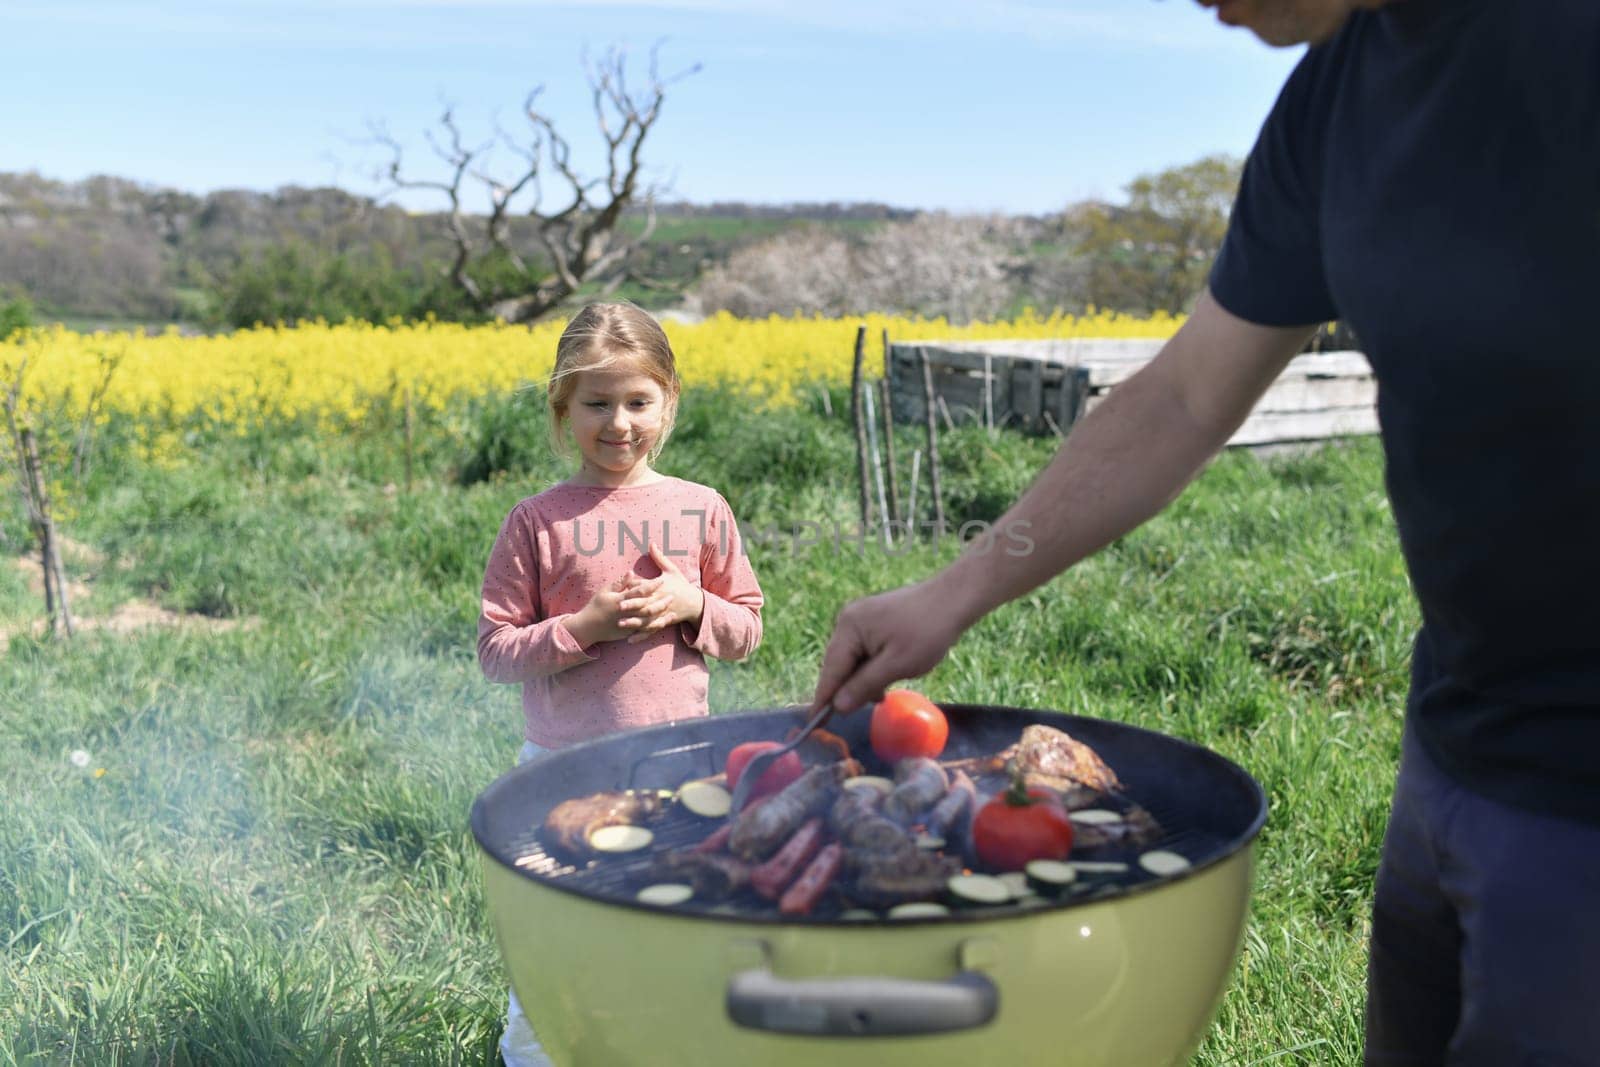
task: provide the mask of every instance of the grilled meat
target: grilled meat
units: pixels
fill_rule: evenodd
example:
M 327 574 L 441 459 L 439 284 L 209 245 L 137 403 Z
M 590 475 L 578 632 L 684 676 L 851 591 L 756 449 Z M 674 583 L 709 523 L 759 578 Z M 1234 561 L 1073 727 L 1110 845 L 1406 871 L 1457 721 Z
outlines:
M 837 876 L 842 864 L 843 848 L 838 842 L 825 846 L 784 893 L 779 902 L 780 912 L 788 915 L 809 913 Z
M 692 848 L 692 852 L 700 854 L 724 853 L 734 824 L 730 821 L 724 824 Z
M 1113 845 L 1145 845 L 1157 839 L 1163 834 L 1161 828 L 1149 811 L 1137 805 L 1129 805 L 1126 811 L 1121 812 L 1122 820 L 1118 822 L 1086 823 L 1074 822 L 1074 849 L 1091 849 Z
M 733 899 L 746 905 L 764 897 L 786 915 L 810 914 L 825 899 L 841 898 L 873 909 L 942 897 L 950 877 L 961 870 L 963 850 L 970 848 L 972 816 L 1003 775 L 1018 771 L 1028 785 L 1052 789 L 1073 809 L 1095 806 L 1101 813 L 1081 816 L 1075 824 L 1078 849 L 1144 845 L 1163 833 L 1150 813 L 1122 796 L 1119 778 L 1090 748 L 1057 729 L 1036 725 L 1025 728 L 1018 743 L 994 755 L 943 763 L 919 757 L 900 761 L 894 767 L 895 786 L 886 794 L 867 785 L 845 789 L 841 783 L 863 772 L 859 763 L 849 759 L 811 767 L 786 789 L 754 802 L 695 844 L 655 858 L 650 864 L 652 877 L 690 884 L 701 900 Z M 543 828 L 548 848 L 587 858 L 589 835 L 602 826 L 640 823 L 662 810 L 665 798 L 654 790 L 598 794 L 566 802 L 552 811 Z M 911 828 L 925 829 L 929 840 L 915 836 Z
M 855 852 L 847 853 L 847 862 L 854 875 L 844 891 L 854 900 L 867 907 L 887 907 L 906 902 L 935 899 L 943 894 L 948 878 L 960 870 L 959 861 L 919 849 L 913 845 L 909 850 L 886 854 Z
M 926 829 L 929 834 L 950 840 L 965 826 L 964 815 L 974 808 L 977 794 L 975 784 L 965 772 L 957 769 L 950 777 L 950 788 L 943 798 L 939 800 L 926 820 Z
M 852 759 L 811 767 L 799 778 L 758 808 L 745 810 L 736 817 L 729 841 L 729 850 L 745 860 L 763 860 L 778 849 L 809 818 L 825 813 L 837 794 L 839 781 L 860 773 L 860 764 Z
M 922 756 L 899 760 L 895 767 L 895 787 L 884 802 L 883 808 L 885 816 L 909 825 L 943 798 L 949 786 L 949 779 L 943 767 L 934 760 Z
M 881 794 L 872 789 L 849 789 L 834 804 L 829 813 L 829 825 L 839 840 L 851 849 L 872 852 L 887 852 L 914 845 L 901 826 L 879 813 Z
M 878 789 L 866 786 L 855 786 L 843 790 L 830 812 L 830 824 L 837 834 L 845 827 L 852 824 L 858 820 L 878 814 L 883 797 Z
M 1122 788 L 1122 784 L 1110 767 L 1087 745 L 1074 739 L 1063 731 L 1035 723 L 1025 728 L 1013 757 L 1030 784 L 1039 784 L 1065 793 L 1075 787 L 1088 789 L 1098 793 L 1118 793 Z
M 976 778 L 1005 772 L 1009 761 L 1015 753 L 1017 746 L 1013 745 L 997 753 L 941 761 L 941 765 L 951 775 L 959 771 Z
M 758 894 L 770 900 L 777 900 L 823 847 L 827 834 L 822 817 L 813 817 L 806 822 L 775 854 L 752 871 L 751 884 Z
M 752 869 L 749 864 L 723 853 L 709 853 L 690 850 L 664 853 L 656 862 L 655 871 L 660 880 L 675 881 L 687 880 L 692 886 L 696 896 L 702 899 L 722 899 L 741 891 L 750 884 Z
M 589 836 L 602 827 L 618 825 L 637 825 L 659 813 L 664 803 L 661 794 L 655 791 L 631 790 L 616 792 L 606 792 L 568 800 L 556 806 L 544 820 L 542 836 L 546 846 L 573 859 L 582 859 L 590 856 Z
M 943 764 L 947 771 L 962 770 L 975 777 L 1009 772 L 1012 768 L 1022 771 L 1027 786 L 1046 788 L 1059 793 L 1069 810 L 1100 803 L 1104 794 L 1121 793 L 1122 784 L 1110 767 L 1088 746 L 1060 730 L 1040 724 L 1025 727 L 1018 743 L 992 755 L 949 761 Z
M 842 859 L 845 875 L 839 882 L 845 895 L 868 907 L 884 907 L 910 901 L 932 899 L 942 894 L 947 877 L 959 869 L 959 864 L 919 848 L 904 826 L 880 813 L 880 803 L 887 803 L 875 789 L 850 789 L 836 801 L 829 813 L 829 825 L 846 849 Z

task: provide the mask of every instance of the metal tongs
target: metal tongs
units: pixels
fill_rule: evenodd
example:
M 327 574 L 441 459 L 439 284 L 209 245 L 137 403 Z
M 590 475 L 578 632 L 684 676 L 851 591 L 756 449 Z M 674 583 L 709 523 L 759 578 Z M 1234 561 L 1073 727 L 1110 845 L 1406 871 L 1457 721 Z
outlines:
M 795 737 L 778 748 L 757 755 L 746 765 L 740 776 L 740 780 L 732 795 L 731 810 L 736 816 L 748 802 L 755 784 L 775 761 L 795 749 L 806 740 L 830 718 L 834 710 L 831 701 L 826 703 Z

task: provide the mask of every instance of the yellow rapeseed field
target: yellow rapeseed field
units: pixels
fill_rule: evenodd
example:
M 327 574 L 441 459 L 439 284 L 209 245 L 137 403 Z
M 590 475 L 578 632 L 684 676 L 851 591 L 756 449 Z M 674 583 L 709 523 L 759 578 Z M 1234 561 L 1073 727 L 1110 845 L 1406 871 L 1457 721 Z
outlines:
M 68 410 L 82 411 L 102 374 L 102 360 L 120 360 L 99 408 L 147 418 L 153 426 L 173 427 L 193 419 L 242 426 L 264 419 L 309 416 L 332 425 L 357 425 L 376 402 L 399 402 L 408 391 L 417 408 L 439 408 L 456 399 L 540 381 L 549 372 L 562 320 L 528 326 L 427 323 L 378 325 L 359 323 L 266 327 L 215 336 L 109 333 L 81 334 L 58 327 L 32 331 L 0 345 L 0 389 L 15 382 L 24 360 L 23 397 L 26 404 L 65 402 Z M 953 326 L 941 319 L 781 317 L 745 321 L 722 313 L 697 324 L 666 323 L 686 384 L 725 383 L 745 387 L 774 403 L 791 402 L 796 388 L 810 381 L 848 381 L 856 328 L 868 326 L 870 367 L 880 369 L 882 331 L 894 339 L 942 339 L 1169 336 L 1182 321 L 1164 314 L 1147 319 L 1110 314 L 1025 316 L 1009 321 Z

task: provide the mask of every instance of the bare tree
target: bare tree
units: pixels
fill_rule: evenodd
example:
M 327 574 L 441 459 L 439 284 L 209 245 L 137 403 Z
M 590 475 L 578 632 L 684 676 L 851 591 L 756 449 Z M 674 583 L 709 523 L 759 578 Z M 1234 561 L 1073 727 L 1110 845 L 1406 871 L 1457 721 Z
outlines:
M 373 128 L 374 139 L 389 150 L 390 160 L 383 171 L 391 190 L 429 190 L 442 194 L 448 204 L 448 231 L 455 251 L 448 275 L 475 306 L 514 322 L 527 322 L 546 314 L 584 288 L 603 296 L 629 278 L 630 256 L 654 232 L 656 187 L 643 183 L 643 145 L 660 116 L 667 86 L 699 70 L 698 64 L 666 79 L 659 74 L 655 49 L 651 51 L 647 84 L 640 90 L 627 84 L 625 54 L 615 47 L 587 70 L 593 110 L 605 148 L 604 176 L 587 178 L 573 162 L 570 142 L 558 132 L 552 118 L 537 106 L 542 86 L 528 93 L 522 108 L 529 130 L 521 139 L 499 128 L 488 142 L 469 146 L 451 106 L 446 107 L 435 130 L 427 131 L 428 144 L 447 168 L 444 178 L 413 178 L 405 168 L 401 145 L 380 127 Z M 470 215 L 464 203 L 463 186 L 471 179 L 487 194 L 487 215 Z M 521 160 L 514 172 L 500 177 L 490 170 L 490 152 L 501 145 Z M 640 232 L 624 237 L 617 229 L 625 211 L 637 203 L 646 210 Z M 517 247 L 513 220 L 523 216 L 531 222 L 533 249 Z

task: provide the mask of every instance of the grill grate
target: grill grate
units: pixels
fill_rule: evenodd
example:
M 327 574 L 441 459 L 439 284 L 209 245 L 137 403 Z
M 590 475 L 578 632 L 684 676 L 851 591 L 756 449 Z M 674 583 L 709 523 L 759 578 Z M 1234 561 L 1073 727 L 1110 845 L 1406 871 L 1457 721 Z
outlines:
M 514 866 L 530 875 L 554 882 L 587 895 L 618 903 L 634 903 L 639 889 L 663 879 L 654 870 L 663 854 L 695 846 L 720 825 L 722 821 L 702 818 L 672 804 L 647 824 L 653 835 L 651 846 L 636 853 L 604 856 L 576 865 L 546 850 L 536 826 L 508 842 Z M 1125 872 L 1095 872 L 1082 875 L 1067 900 L 1103 899 L 1139 886 L 1175 878 L 1150 874 L 1138 865 L 1139 854 L 1156 849 L 1174 852 L 1198 864 L 1227 846 L 1228 839 L 1185 824 L 1180 811 L 1146 807 L 1163 831 L 1159 839 L 1136 846 L 1114 845 L 1074 853 L 1073 860 L 1125 863 Z M 670 910 L 771 920 L 777 917 L 773 904 L 748 891 L 719 901 L 691 900 Z M 820 901 L 811 918 L 819 920 L 836 919 L 851 906 L 839 892 L 831 892 Z M 985 916 L 1026 911 L 1038 906 L 1038 900 L 1023 900 L 977 910 Z M 979 781 L 984 792 L 994 792 L 1005 783 L 999 778 Z
M 585 891 L 631 899 L 635 891 L 654 880 L 649 873 L 661 854 L 697 845 L 720 824 L 720 820 L 707 820 L 674 806 L 647 824 L 654 836 L 650 847 L 631 854 L 606 856 L 576 865 L 546 851 L 536 827 L 509 843 L 515 867 L 548 879 L 563 879 Z

